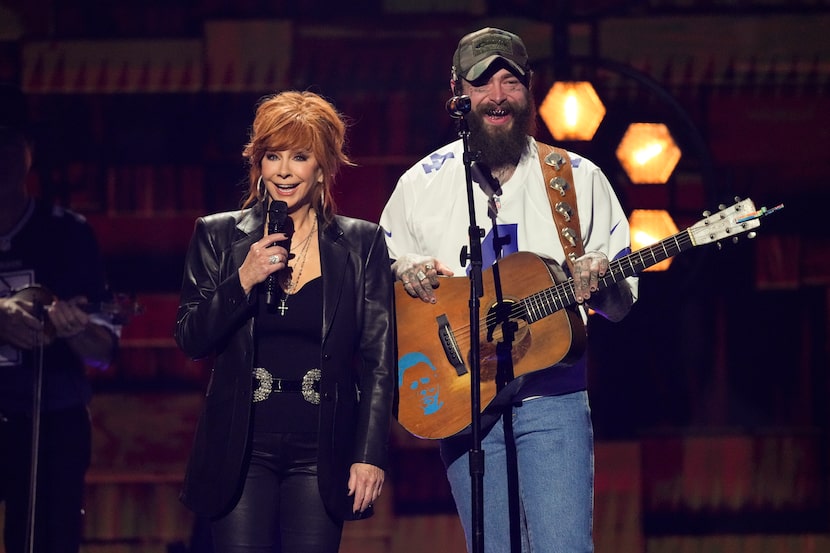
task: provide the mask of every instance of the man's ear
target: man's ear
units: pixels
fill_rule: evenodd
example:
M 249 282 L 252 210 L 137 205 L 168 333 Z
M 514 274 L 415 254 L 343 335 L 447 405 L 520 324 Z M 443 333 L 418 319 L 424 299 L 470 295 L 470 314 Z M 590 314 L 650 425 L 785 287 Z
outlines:
M 454 65 L 451 69 L 450 89 L 453 96 L 458 96 L 462 95 L 462 88 L 461 79 L 458 75 Z

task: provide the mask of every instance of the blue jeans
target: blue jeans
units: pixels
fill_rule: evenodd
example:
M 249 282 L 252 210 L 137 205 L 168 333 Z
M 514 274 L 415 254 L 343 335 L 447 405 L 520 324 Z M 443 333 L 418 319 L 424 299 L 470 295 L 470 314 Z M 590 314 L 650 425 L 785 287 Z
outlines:
M 581 392 L 530 399 L 512 407 L 512 420 L 519 505 L 515 510 L 519 516 L 509 516 L 508 458 L 510 453 L 505 443 L 505 429 L 501 419 L 482 436 L 482 448 L 486 457 L 483 488 L 484 518 L 483 533 L 484 553 L 519 553 L 511 549 L 510 520 L 518 518 L 522 553 L 584 553 L 593 551 L 592 528 L 594 459 L 592 426 L 587 392 Z M 471 477 L 469 471 L 469 434 L 441 440 L 441 452 L 456 505 L 464 528 L 468 551 L 472 550 L 472 520 Z

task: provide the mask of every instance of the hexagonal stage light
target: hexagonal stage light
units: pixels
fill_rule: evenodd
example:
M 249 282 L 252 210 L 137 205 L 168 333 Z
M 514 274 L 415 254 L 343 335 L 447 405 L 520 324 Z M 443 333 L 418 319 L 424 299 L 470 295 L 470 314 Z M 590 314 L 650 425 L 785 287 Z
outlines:
M 627 129 L 616 151 L 617 157 L 633 184 L 666 184 L 681 157 L 681 153 L 666 125 L 662 123 L 632 123 Z
M 632 250 L 636 251 L 656 243 L 663 239 L 678 233 L 678 229 L 670 214 L 665 210 L 634 209 L 629 217 Z M 673 258 L 668 258 L 644 270 L 652 272 L 668 270 Z
M 555 82 L 539 107 L 539 115 L 545 123 L 555 140 L 579 140 L 584 141 L 591 140 L 605 115 L 606 109 L 590 82 L 584 81 L 576 82 Z

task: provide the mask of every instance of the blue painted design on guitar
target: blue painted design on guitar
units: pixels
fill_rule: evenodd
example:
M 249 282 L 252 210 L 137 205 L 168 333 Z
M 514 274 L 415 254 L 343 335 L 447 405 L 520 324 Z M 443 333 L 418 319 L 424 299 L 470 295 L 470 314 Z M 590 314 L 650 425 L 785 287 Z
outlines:
M 436 413 L 443 407 L 444 403 L 440 398 L 440 389 L 434 376 L 436 368 L 425 354 L 418 352 L 412 352 L 401 356 L 398 362 L 399 379 L 398 386 L 401 394 L 408 393 L 407 390 L 416 395 L 425 415 L 430 415 Z M 409 384 L 404 386 L 405 380 Z

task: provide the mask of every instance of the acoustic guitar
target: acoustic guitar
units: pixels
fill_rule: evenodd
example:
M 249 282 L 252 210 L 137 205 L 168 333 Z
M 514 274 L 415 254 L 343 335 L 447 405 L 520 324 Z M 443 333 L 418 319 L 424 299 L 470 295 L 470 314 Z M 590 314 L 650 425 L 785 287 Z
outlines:
M 479 344 L 480 364 L 480 406 L 483 414 L 497 416 L 497 408 L 509 400 L 510 391 L 529 373 L 572 363 L 584 353 L 586 339 L 584 325 L 577 309 L 573 282 L 557 263 L 529 252 L 518 252 L 507 256 L 483 271 Z M 468 427 L 472 419 L 470 389 L 470 285 L 468 277 L 441 277 L 440 286 L 435 290 L 437 303 L 430 304 L 411 298 L 398 280 L 395 287 L 398 357 L 398 392 L 397 419 L 410 434 L 425 439 L 439 439 L 454 435 Z M 781 208 L 756 210 L 751 199 L 746 199 L 707 217 L 679 233 L 611 262 L 608 271 L 598 284 L 602 289 L 686 250 L 736 236 L 759 226 L 761 216 Z M 498 389 L 496 381 L 497 349 L 504 341 L 502 330 L 504 321 L 509 321 L 512 339 L 509 345 L 512 359 L 513 378 L 505 388 Z M 495 281 L 501 282 L 503 302 L 499 302 L 495 294 Z

